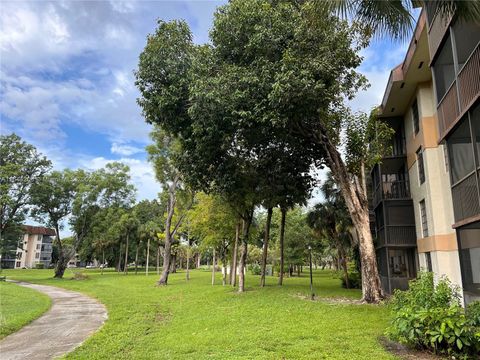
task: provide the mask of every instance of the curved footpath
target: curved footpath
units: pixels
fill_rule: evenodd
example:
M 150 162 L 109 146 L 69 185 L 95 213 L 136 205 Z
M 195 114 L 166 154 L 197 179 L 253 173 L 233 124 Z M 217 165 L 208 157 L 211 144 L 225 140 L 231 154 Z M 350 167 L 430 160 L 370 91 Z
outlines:
M 21 282 L 15 282 L 16 284 L 39 291 L 52 298 L 52 307 L 43 315 L 18 331 L 6 337 L 0 341 L 0 359 L 4 360 L 19 359 L 50 359 L 61 356 L 71 351 L 78 346 L 98 329 L 100 328 L 107 318 L 107 312 L 105 306 L 97 301 L 80 293 L 66 290 L 51 286 L 33 284 Z

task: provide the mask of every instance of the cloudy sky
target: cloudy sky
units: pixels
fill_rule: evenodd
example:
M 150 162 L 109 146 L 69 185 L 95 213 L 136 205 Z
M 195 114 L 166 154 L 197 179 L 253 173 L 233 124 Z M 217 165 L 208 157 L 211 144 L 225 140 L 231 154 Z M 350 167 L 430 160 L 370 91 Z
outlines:
M 96 169 L 111 161 L 122 161 L 130 166 L 134 182 L 138 189 L 138 198 L 155 198 L 159 190 L 144 150 L 149 141 L 149 127 L 142 118 L 136 100 L 138 93 L 134 85 L 133 72 L 137 65 L 138 56 L 145 44 L 146 36 L 154 31 L 157 19 L 184 19 L 189 23 L 196 43 L 206 43 L 215 8 L 223 1 L 60 1 L 56 2 L 38 1 L 24 2 L 18 1 L 10 2 L 2 0 L 0 6 L 0 133 L 5 134 L 14 132 L 34 145 L 54 162 L 55 169 L 76 168 Z M 371 87 L 356 98 L 351 105 L 356 109 L 367 111 L 381 100 L 390 69 L 402 61 L 408 44 L 377 39 L 363 52 L 364 60 L 361 70 L 370 81 Z

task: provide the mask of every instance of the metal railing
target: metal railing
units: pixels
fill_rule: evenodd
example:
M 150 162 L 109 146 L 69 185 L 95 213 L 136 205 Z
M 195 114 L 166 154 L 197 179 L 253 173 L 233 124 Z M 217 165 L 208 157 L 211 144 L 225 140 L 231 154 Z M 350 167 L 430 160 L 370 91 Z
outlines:
M 398 199 L 406 199 L 410 198 L 410 194 L 409 183 L 407 180 L 399 180 L 395 181 L 384 181 L 378 184 L 375 190 L 374 194 L 373 203 L 374 201 L 374 206 L 378 204 L 381 200 Z
M 394 245 L 397 246 L 416 246 L 416 232 L 415 225 L 387 225 L 379 229 L 378 234 L 378 246 Z
M 479 95 L 480 91 L 480 43 L 476 47 L 462 68 L 459 72 L 458 77 L 458 83 L 460 102 L 460 106 L 461 112 L 467 109 L 474 99 Z

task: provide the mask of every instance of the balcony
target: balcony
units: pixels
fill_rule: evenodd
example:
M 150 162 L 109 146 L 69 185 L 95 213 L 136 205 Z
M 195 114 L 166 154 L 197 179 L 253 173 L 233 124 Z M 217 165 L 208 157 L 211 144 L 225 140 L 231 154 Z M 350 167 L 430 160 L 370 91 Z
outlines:
M 377 234 L 378 244 L 377 242 L 377 247 L 386 246 L 416 246 L 416 232 L 415 225 L 388 225 L 380 228 Z
M 408 180 L 396 180 L 394 181 L 384 181 L 378 184 L 374 192 L 373 202 L 374 206 L 378 205 L 380 201 L 384 200 L 401 199 L 410 199 L 410 192 Z
M 477 45 L 465 64 L 459 72 L 456 80 L 454 81 L 445 95 L 440 101 L 437 108 L 440 132 L 440 139 L 444 138 L 462 116 L 476 100 L 480 94 L 480 62 L 480 45 Z

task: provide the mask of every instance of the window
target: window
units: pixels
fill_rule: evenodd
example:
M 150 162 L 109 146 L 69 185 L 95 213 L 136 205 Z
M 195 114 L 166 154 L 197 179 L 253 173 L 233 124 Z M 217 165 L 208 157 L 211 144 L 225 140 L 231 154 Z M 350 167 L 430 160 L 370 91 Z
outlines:
M 414 129 L 414 135 L 417 135 L 419 131 L 419 112 L 417 99 L 416 98 L 412 105 L 412 114 Z
M 452 185 L 463 179 L 474 170 L 474 155 L 472 145 L 472 141 L 468 119 L 465 117 L 461 122 L 459 126 L 447 140 L 452 180 Z
M 433 270 L 431 257 L 431 253 L 430 252 L 426 252 L 425 255 L 426 265 L 427 267 L 427 271 L 432 272 Z
M 455 77 L 455 72 L 451 40 L 450 34 L 446 40 L 443 46 L 433 67 L 435 78 L 435 83 L 437 94 L 437 100 L 439 104 L 440 102 L 453 82 Z
M 477 159 L 480 159 L 480 105 L 477 105 L 475 109 L 472 111 L 471 116 L 471 121 L 472 125 L 474 128 L 473 132 L 474 134 L 476 147 L 477 155 Z M 480 166 L 480 161 L 478 164 L 477 162 L 477 166 Z
M 21 267 L 21 262 L 17 261 L 16 266 L 17 268 Z
M 442 145 L 443 149 L 444 157 L 445 170 L 448 174 L 449 168 L 448 151 L 448 149 L 446 145 L 444 144 Z
M 40 253 L 37 252 L 35 255 L 35 258 L 38 259 L 40 257 Z
M 36 246 L 37 250 L 40 250 L 42 245 L 41 244 L 37 244 L 37 248 Z
M 425 173 L 423 156 L 423 152 L 421 148 L 419 148 L 416 153 L 417 157 L 417 159 L 419 178 L 420 184 L 423 184 L 425 181 Z
M 419 204 L 420 206 L 421 221 L 422 227 L 422 234 L 424 238 L 427 237 L 428 237 L 428 224 L 426 210 L 425 200 L 421 200 Z

